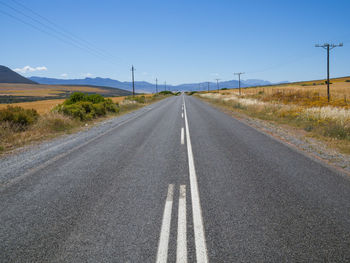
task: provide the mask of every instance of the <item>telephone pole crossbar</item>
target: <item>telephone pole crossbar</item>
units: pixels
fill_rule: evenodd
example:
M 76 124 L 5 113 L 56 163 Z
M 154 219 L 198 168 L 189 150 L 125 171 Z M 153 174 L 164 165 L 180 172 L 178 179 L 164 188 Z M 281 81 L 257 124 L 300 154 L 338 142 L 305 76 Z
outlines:
M 320 47 L 326 50 L 327 50 L 327 94 L 328 102 L 330 102 L 330 90 L 329 85 L 330 85 L 329 62 L 329 51 L 337 47 L 342 47 L 343 45 L 343 43 L 336 44 L 332 44 L 326 43 L 322 45 L 316 44 L 315 47 Z

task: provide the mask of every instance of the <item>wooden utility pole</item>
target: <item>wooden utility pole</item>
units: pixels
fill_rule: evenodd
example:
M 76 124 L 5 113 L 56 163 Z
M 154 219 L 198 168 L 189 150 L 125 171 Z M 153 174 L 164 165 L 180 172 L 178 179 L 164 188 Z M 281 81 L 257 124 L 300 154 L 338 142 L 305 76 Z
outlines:
M 132 72 L 132 95 L 135 96 L 135 92 L 134 79 L 134 73 L 135 69 L 133 65 L 132 66 L 131 70 Z
M 240 72 L 238 73 L 234 73 L 234 75 L 238 75 L 239 79 L 239 95 L 241 95 L 241 90 L 240 79 L 240 75 L 243 74 L 244 74 L 244 72 Z
M 327 94 L 328 102 L 330 102 L 330 87 L 329 89 L 330 82 L 329 65 L 329 51 L 334 48 L 337 47 L 342 47 L 343 45 L 343 43 L 337 44 L 339 45 L 326 43 L 322 45 L 316 44 L 315 47 L 321 47 L 327 50 Z
M 156 93 L 158 93 L 158 79 L 156 77 Z
M 219 93 L 219 80 L 221 79 L 216 79 L 217 83 L 217 89 Z

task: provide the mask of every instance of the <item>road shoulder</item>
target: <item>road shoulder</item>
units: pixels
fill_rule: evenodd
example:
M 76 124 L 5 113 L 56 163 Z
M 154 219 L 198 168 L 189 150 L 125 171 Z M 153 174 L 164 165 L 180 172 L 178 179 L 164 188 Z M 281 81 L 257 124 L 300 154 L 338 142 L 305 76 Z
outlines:
M 350 155 L 344 154 L 339 152 L 335 149 L 332 149 L 326 146 L 322 141 L 306 136 L 305 131 L 293 127 L 251 117 L 243 113 L 232 110 L 224 106 L 216 104 L 202 98 L 194 97 L 205 103 L 210 105 L 241 122 L 277 140 L 304 155 L 332 169 L 350 176 Z

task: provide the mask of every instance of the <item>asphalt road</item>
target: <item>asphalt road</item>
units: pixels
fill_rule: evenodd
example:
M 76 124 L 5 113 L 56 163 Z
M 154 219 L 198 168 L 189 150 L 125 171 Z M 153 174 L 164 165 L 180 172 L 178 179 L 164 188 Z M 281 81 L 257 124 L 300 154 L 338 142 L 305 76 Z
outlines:
M 0 161 L 0 262 L 350 262 L 350 177 L 307 157 L 293 149 L 192 97 L 180 96 L 169 98 L 130 114 L 117 118 L 84 132 L 62 138 Z

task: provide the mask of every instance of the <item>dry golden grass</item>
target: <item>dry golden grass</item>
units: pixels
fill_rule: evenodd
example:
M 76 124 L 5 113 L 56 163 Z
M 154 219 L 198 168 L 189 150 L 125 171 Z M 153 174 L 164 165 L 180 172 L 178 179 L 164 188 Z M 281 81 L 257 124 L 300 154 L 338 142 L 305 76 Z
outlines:
M 327 85 L 325 84 L 325 80 L 317 80 L 313 81 L 310 81 L 278 85 L 266 86 L 247 88 L 242 88 L 242 95 L 252 95 L 263 94 L 268 97 L 277 93 L 290 94 L 300 93 L 300 94 L 308 96 L 308 94 L 317 94 L 318 97 L 327 97 Z M 350 100 L 350 77 L 346 77 L 342 78 L 330 79 L 330 88 L 331 100 Z M 229 89 L 231 90 L 220 91 L 220 93 L 233 93 L 238 94 L 240 90 L 236 89 Z
M 59 104 L 64 103 L 62 102 L 66 99 L 56 99 L 52 100 L 43 100 L 30 102 L 26 102 L 7 104 L 0 104 L 0 109 L 4 109 L 5 108 L 9 105 L 14 106 L 19 106 L 25 109 L 35 109 L 38 113 L 42 115 L 43 114 L 49 113 L 53 108 Z M 111 100 L 116 103 L 120 103 L 124 100 L 126 96 L 121 96 L 119 97 L 110 97 Z M 152 97 L 152 94 L 147 94 L 143 96 L 147 97 L 145 98 Z
M 324 85 L 312 85 L 311 92 L 309 86 L 294 85 L 283 85 L 283 91 L 281 86 L 276 87 L 253 88 L 245 89 L 240 97 L 237 90 L 227 90 L 218 92 L 204 93 L 198 94 L 198 96 L 215 104 L 226 108 L 232 111 L 238 111 L 252 117 L 274 122 L 289 126 L 306 131 L 311 136 L 316 137 L 332 147 L 338 148 L 342 153 L 350 153 L 350 101 L 346 98 L 348 93 L 350 99 L 350 93 L 345 87 L 349 85 L 348 81 L 344 83 L 338 81 L 334 83 L 334 88 L 338 83 L 338 97 L 333 98 L 329 104 L 325 95 L 321 96 L 319 91 L 312 90 Z
M 58 136 L 65 133 L 69 133 L 84 129 L 86 122 L 74 119 L 68 116 L 63 115 L 56 112 L 51 112 L 51 109 L 65 100 L 63 99 L 59 99 L 55 100 L 46 100 L 22 103 L 13 103 L 12 106 L 20 106 L 26 109 L 36 109 L 40 114 L 38 121 L 27 129 L 18 129 L 9 123 L 7 122 L 0 122 L 0 156 L 17 148 L 25 145 L 38 142 Z M 135 101 L 132 103 L 122 103 L 127 102 L 131 100 L 125 100 L 125 96 L 121 97 L 111 97 L 113 102 L 120 103 L 119 112 L 95 119 L 89 121 L 89 126 L 97 123 L 105 119 L 118 115 L 122 115 L 167 97 L 168 96 L 161 96 L 155 97 L 151 94 L 147 94 L 144 103 L 139 103 Z M 0 109 L 8 107 L 7 104 L 0 104 Z
M 5 96 L 3 95 L 22 96 L 33 96 L 38 97 L 53 96 L 64 93 L 69 92 L 92 92 L 102 94 L 106 94 L 110 93 L 110 90 L 97 87 L 81 86 L 75 86 L 53 85 L 44 85 L 30 84 L 0 83 L 0 95 Z
M 48 113 L 52 110 L 51 109 L 64 101 L 64 99 L 58 99 L 54 100 L 45 100 L 30 102 L 17 103 L 9 104 L 0 104 L 0 109 L 4 109 L 5 108 L 9 105 L 14 106 L 19 106 L 25 109 L 35 109 L 38 113 L 42 115 L 43 114 Z

